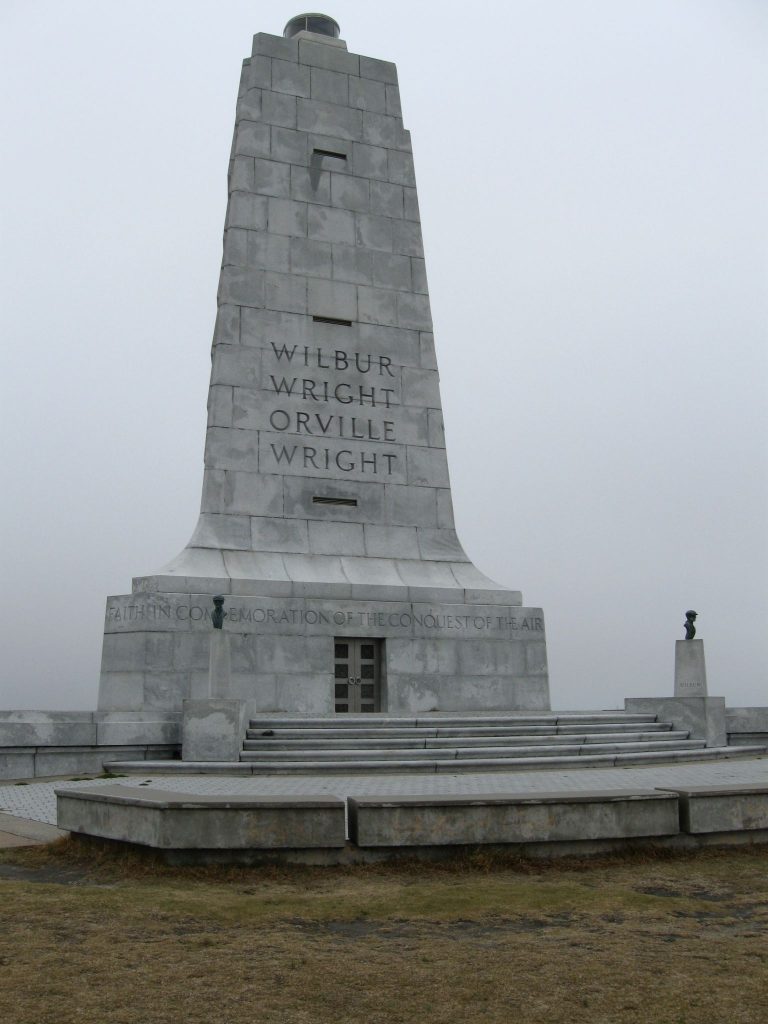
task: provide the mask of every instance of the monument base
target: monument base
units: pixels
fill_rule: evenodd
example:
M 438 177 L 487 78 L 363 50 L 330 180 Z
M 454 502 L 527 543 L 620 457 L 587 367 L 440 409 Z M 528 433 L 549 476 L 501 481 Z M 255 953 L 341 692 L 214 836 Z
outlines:
M 182 760 L 202 762 L 235 762 L 239 760 L 247 723 L 247 711 L 245 701 L 220 698 L 211 698 L 203 700 L 184 700 L 182 724 Z
M 692 696 L 687 697 L 639 698 L 626 698 L 624 704 L 626 713 L 655 714 L 659 722 L 670 724 L 677 730 L 688 730 L 692 739 L 703 739 L 709 748 L 726 746 L 728 741 L 726 728 L 725 697 Z M 680 643 L 690 644 L 696 641 L 680 641 Z
M 541 609 L 520 607 L 513 592 L 486 590 L 366 586 L 366 600 L 330 588 L 296 584 L 286 596 L 227 593 L 224 631 L 211 629 L 211 594 L 203 592 L 140 592 L 108 599 L 99 702 L 99 709 L 159 709 L 180 711 L 184 700 L 199 701 L 218 694 L 210 692 L 211 640 L 219 632 L 229 641 L 231 665 L 227 697 L 247 701 L 252 713 L 283 712 L 310 715 L 374 712 L 402 715 L 440 711 L 546 711 L 550 709 L 544 621 Z
M 675 697 L 707 697 L 707 683 L 703 640 L 676 640 L 675 651 L 675 670 L 674 693 Z

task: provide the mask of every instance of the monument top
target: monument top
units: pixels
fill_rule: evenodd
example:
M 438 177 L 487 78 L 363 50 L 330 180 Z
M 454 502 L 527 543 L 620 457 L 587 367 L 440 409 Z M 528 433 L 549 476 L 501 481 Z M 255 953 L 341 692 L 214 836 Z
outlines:
M 340 37 L 340 26 L 334 19 L 326 15 L 318 13 L 307 13 L 293 17 L 286 25 L 283 34 L 285 38 L 291 38 L 303 31 L 329 36 L 335 39 Z

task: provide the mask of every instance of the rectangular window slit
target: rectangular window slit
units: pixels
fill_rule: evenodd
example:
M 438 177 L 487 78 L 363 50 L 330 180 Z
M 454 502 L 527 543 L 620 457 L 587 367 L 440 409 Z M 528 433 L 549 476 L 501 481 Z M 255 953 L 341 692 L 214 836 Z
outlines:
M 324 496 L 314 496 L 312 500 L 314 504 L 325 505 L 334 505 L 352 507 L 357 507 L 357 499 L 340 497 Z
M 322 157 L 329 157 L 346 161 L 348 156 L 344 153 L 317 148 L 314 148 L 313 153 Z
M 351 327 L 352 325 L 352 321 L 344 319 L 317 315 L 313 315 L 313 321 L 315 322 Z

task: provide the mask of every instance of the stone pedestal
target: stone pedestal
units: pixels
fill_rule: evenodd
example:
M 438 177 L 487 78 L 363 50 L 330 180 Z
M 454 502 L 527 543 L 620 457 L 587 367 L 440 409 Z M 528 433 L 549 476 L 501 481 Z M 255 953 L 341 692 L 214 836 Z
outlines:
M 239 761 L 246 726 L 247 706 L 245 701 L 220 698 L 213 698 L 206 700 L 184 700 L 182 726 L 182 761 Z
M 703 640 L 676 640 L 675 651 L 675 668 L 674 691 L 675 697 L 707 697 L 707 687 L 704 650 Z
M 627 698 L 624 702 L 626 713 L 655 714 L 660 722 L 668 723 L 676 729 L 689 731 L 691 739 L 704 739 L 708 747 L 727 745 L 727 740 L 724 697 L 695 697 L 634 698 Z M 694 641 L 680 641 L 689 644 Z
M 231 672 L 230 639 L 228 634 L 218 628 L 211 632 L 209 659 L 209 697 L 214 698 L 228 698 L 231 693 Z

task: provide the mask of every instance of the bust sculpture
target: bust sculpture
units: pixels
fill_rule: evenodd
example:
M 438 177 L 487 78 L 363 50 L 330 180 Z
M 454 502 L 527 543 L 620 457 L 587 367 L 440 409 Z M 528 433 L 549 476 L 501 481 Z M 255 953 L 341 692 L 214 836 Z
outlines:
M 222 596 L 213 596 L 214 610 L 211 617 L 213 628 L 221 630 L 223 627 L 223 622 L 227 613 L 224 610 L 223 606 L 225 598 Z
M 697 617 L 697 612 L 693 610 L 686 611 L 686 620 L 684 624 L 685 632 L 685 640 L 691 640 L 695 637 L 696 633 L 695 621 Z

